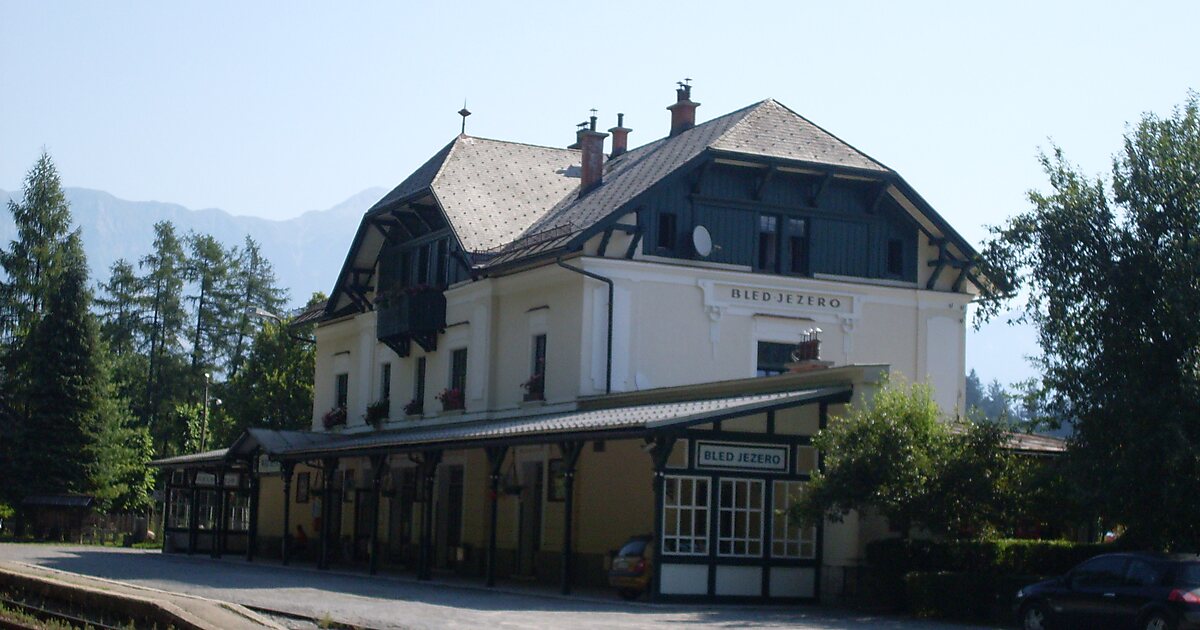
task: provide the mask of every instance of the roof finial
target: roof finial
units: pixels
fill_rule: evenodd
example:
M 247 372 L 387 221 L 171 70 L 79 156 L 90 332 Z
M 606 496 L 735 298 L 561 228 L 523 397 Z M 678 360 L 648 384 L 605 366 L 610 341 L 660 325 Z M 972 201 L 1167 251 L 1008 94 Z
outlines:
M 462 118 L 462 125 L 460 133 L 461 135 L 465 135 L 465 130 L 466 118 L 471 115 L 471 112 L 467 109 L 466 104 L 466 99 L 464 99 L 464 105 L 462 109 L 457 112 Z

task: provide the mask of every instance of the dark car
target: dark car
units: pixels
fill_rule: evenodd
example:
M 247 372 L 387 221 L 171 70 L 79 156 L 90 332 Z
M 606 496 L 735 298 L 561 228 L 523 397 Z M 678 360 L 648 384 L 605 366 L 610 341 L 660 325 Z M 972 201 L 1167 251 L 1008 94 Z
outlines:
M 652 556 L 653 550 L 652 535 L 640 535 L 629 538 L 614 555 L 609 573 L 609 584 L 617 589 L 622 598 L 631 600 L 636 599 L 648 588 L 653 569 L 652 564 Z
M 1047 628 L 1177 630 L 1200 628 L 1200 556 L 1138 553 L 1116 553 L 1097 556 L 1082 563 L 1063 576 L 1024 587 L 1017 593 L 1015 607 L 1024 629 L 1039 630 Z

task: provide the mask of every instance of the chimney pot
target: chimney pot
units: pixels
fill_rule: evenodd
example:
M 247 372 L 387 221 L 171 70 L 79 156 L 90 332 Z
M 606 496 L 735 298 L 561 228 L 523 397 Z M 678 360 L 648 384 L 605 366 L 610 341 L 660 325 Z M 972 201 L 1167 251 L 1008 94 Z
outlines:
M 667 108 L 671 113 L 671 124 L 670 137 L 675 136 L 695 126 L 695 112 L 700 103 L 694 102 L 690 99 L 690 85 L 681 81 L 677 90 L 677 102 Z
M 633 130 L 628 128 L 624 127 L 623 118 L 623 113 L 618 113 L 617 126 L 608 130 L 612 135 L 612 150 L 609 158 L 615 158 L 627 151 L 628 139 L 628 134 Z

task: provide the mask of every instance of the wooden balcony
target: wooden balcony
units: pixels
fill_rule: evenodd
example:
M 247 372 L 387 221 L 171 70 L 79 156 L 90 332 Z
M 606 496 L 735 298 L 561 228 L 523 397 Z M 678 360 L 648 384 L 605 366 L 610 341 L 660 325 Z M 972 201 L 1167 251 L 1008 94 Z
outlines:
M 400 356 L 409 356 L 411 342 L 415 342 L 427 352 L 436 350 L 437 336 L 444 331 L 446 322 L 446 300 L 442 291 L 436 288 L 412 288 L 392 292 L 381 297 L 376 304 L 377 328 L 377 339 L 392 348 Z

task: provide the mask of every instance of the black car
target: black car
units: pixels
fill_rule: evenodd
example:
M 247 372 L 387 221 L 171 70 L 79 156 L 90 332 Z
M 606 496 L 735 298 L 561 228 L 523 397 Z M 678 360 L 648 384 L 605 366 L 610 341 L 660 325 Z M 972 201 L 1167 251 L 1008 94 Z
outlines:
M 1015 608 L 1025 630 L 1041 630 L 1046 628 L 1178 630 L 1200 627 L 1200 556 L 1135 553 L 1116 553 L 1097 556 L 1082 563 L 1064 576 L 1024 587 L 1017 593 Z

